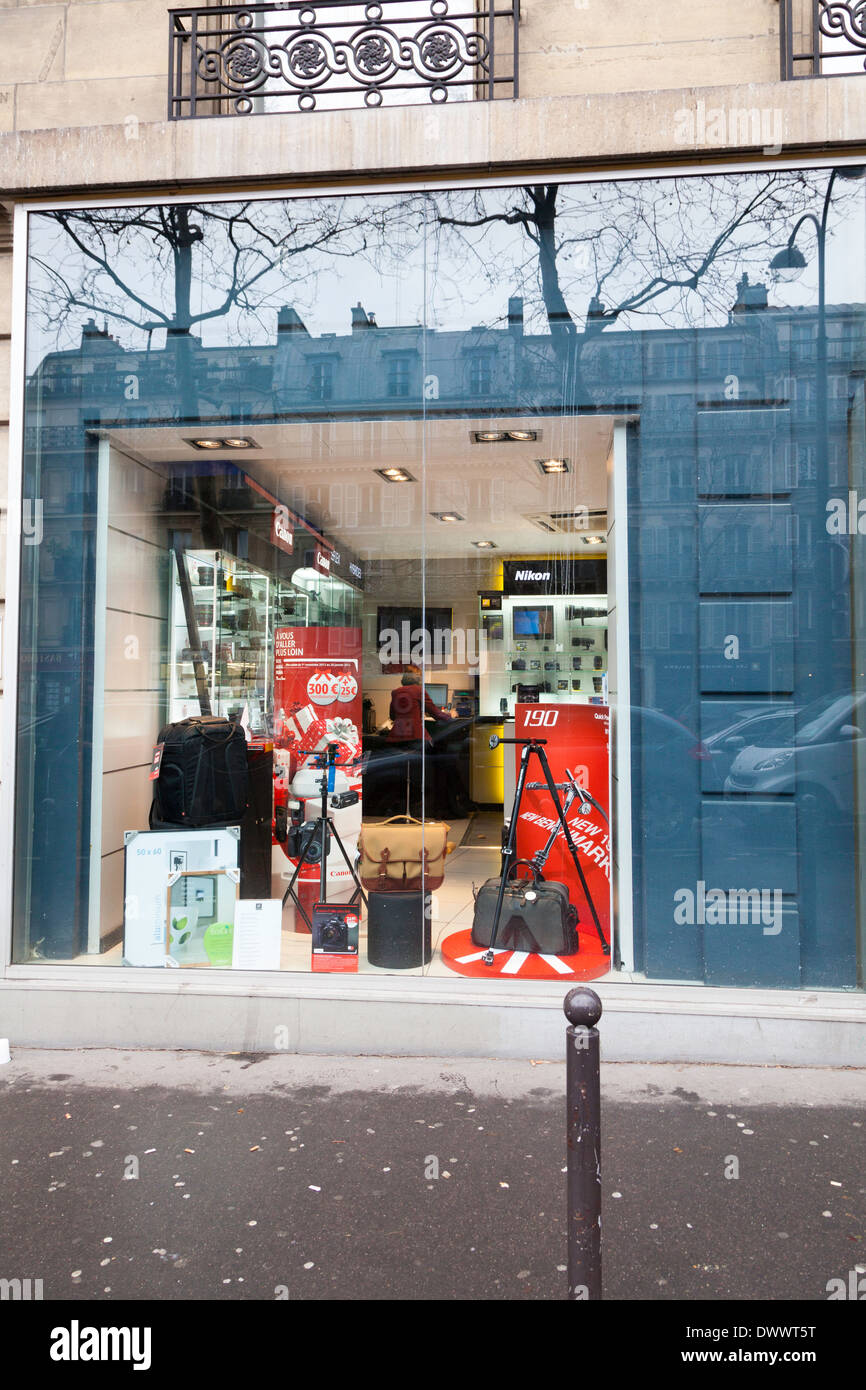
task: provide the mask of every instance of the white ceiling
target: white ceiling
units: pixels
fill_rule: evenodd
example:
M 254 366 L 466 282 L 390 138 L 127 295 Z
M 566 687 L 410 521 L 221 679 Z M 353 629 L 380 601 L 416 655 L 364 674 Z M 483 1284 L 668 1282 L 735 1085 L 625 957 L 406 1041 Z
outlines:
M 494 540 L 500 554 L 605 553 L 602 546 L 584 546 L 582 534 L 547 534 L 529 519 L 533 514 L 586 507 L 590 512 L 607 509 L 607 463 L 611 448 L 613 421 L 610 417 L 510 417 L 490 419 L 457 419 L 288 422 L 245 425 L 234 429 L 254 439 L 257 449 L 246 452 L 228 450 L 207 455 L 236 463 L 280 500 L 307 517 L 333 541 L 341 542 L 368 560 L 417 556 L 422 546 L 430 559 L 479 554 L 472 541 Z M 169 464 L 204 457 L 184 441 L 195 433 L 194 429 L 143 425 L 111 431 L 110 437 L 125 453 L 154 463 Z M 542 437 L 536 442 L 472 443 L 472 430 L 536 429 Z M 569 458 L 570 473 L 544 476 L 534 460 L 551 457 Z M 375 469 L 399 466 L 413 474 L 415 482 L 394 485 L 381 479 Z M 458 523 L 442 523 L 430 514 L 453 509 L 466 519 Z M 224 436 L 228 429 L 198 430 L 198 434 Z

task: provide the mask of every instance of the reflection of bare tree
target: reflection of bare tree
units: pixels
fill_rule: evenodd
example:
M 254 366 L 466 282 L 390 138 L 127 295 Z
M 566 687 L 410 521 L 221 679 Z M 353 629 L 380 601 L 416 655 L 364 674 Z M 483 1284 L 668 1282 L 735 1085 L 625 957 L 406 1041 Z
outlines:
M 41 215 L 30 264 L 36 268 L 30 302 L 58 337 L 87 310 L 148 335 L 163 329 L 175 351 L 181 414 L 192 419 L 199 413 L 191 353 L 193 329 L 215 318 L 227 321 L 226 338 L 244 339 L 261 327 L 261 311 L 285 301 L 287 278 L 296 287 L 313 279 L 327 257 L 349 257 L 364 252 L 369 235 L 381 239 L 381 206 L 347 199 L 325 199 L 157 206 L 102 210 L 59 210 Z M 45 236 L 44 223 L 55 224 L 59 235 Z
M 460 267 L 461 281 L 500 286 L 508 266 L 512 273 L 511 294 L 522 294 L 532 315 L 545 320 L 559 365 L 568 369 L 575 393 L 580 390 L 582 352 L 587 342 L 609 325 L 634 326 L 643 318 L 678 328 L 725 322 L 737 282 L 744 272 L 765 279 L 773 249 L 785 244 L 791 227 L 802 213 L 821 204 L 829 172 L 820 170 L 655 179 L 571 185 L 537 184 L 509 190 L 460 190 L 428 195 L 428 210 L 438 234 L 440 262 L 452 269 Z M 518 228 L 519 238 L 507 237 L 504 228 Z

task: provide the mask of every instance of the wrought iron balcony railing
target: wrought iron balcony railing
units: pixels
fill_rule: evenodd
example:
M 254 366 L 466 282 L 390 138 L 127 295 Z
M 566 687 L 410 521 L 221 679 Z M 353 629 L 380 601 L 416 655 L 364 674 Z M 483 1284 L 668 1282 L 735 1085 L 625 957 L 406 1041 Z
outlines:
M 169 119 L 379 106 L 392 94 L 397 104 L 440 103 L 449 99 L 478 100 L 518 96 L 518 0 L 343 0 L 285 0 L 281 2 L 170 10 Z
M 866 3 L 862 0 L 780 0 L 781 75 L 783 80 L 862 73 L 866 67 Z

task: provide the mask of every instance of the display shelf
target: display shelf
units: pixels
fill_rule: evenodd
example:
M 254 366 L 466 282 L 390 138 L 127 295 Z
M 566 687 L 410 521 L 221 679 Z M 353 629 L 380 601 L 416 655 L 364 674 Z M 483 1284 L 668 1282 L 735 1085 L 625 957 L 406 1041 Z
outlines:
M 493 655 L 480 679 L 481 714 L 492 717 L 504 708 L 511 709 L 518 696 L 517 686 L 538 687 L 541 702 L 560 703 L 582 703 L 601 702 L 605 696 L 608 656 L 605 641 L 608 625 L 606 593 L 581 596 L 554 594 L 516 596 L 502 594 L 501 631 L 494 641 L 488 640 L 488 656 Z M 550 610 L 544 619 L 549 631 L 535 635 L 528 633 L 515 637 L 512 630 L 514 609 L 534 607 Z M 479 598 L 479 627 L 483 626 L 485 613 Z
M 243 560 L 218 551 L 186 553 L 185 558 L 200 642 L 202 662 L 213 714 L 226 715 L 245 711 L 252 733 L 267 733 L 267 711 L 270 705 L 270 578 Z M 171 593 L 171 622 L 173 646 L 170 685 L 170 719 L 177 720 L 200 712 L 192 649 L 187 624 L 179 573 L 175 556 Z

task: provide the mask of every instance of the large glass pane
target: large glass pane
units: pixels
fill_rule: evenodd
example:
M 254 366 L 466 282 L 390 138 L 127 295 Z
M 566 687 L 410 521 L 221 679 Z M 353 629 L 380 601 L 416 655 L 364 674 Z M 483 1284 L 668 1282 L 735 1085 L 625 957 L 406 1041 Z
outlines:
M 240 968 L 402 970 L 518 981 L 603 975 L 777 987 L 855 987 L 862 926 L 862 615 L 857 601 L 863 476 L 864 182 L 859 169 L 822 169 L 348 196 L 48 211 L 31 214 L 15 881 L 15 959 Z M 220 720 L 226 748 L 178 752 L 171 729 L 202 717 Z M 313 948 L 309 927 L 320 900 L 337 946 L 346 946 L 348 907 L 358 907 L 359 950 Z M 497 904 L 502 845 L 525 866 Z

